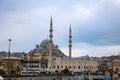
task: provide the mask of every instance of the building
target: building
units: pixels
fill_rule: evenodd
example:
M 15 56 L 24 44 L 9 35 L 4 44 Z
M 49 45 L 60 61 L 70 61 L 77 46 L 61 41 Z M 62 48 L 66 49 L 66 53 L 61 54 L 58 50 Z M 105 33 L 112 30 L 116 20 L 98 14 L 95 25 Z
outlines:
M 57 71 L 55 70 L 61 71 L 65 69 L 69 69 L 69 71 L 74 72 L 82 72 L 87 71 L 85 72 L 89 71 L 94 72 L 98 70 L 98 65 L 97 61 L 88 59 L 76 58 L 60 58 L 62 59 L 58 59 L 54 61 L 54 64 L 53 71 Z
M 8 75 L 11 74 L 20 74 L 22 64 L 20 59 L 2 59 L 2 65 L 3 69 Z
M 26 54 L 24 53 L 16 53 L 10 54 L 10 56 L 8 59 L 8 53 L 6 52 L 0 52 L 0 70 L 2 70 L 6 72 L 8 74 L 20 74 L 21 69 L 22 65 L 22 62 L 20 61 L 24 60 L 23 54 L 24 55 Z
M 111 62 L 112 64 L 111 63 L 112 66 L 112 70 L 114 71 L 118 71 L 116 72 L 120 71 L 120 60 L 115 60 Z
M 71 26 L 70 24 L 69 39 L 69 56 L 67 56 L 59 49 L 58 45 L 55 45 L 53 39 L 52 40 L 53 36 L 53 33 L 52 35 L 53 29 L 52 23 L 52 19 L 51 17 L 50 24 L 50 30 L 49 30 L 50 32 L 49 39 L 47 38 L 44 40 L 39 44 L 37 44 L 35 49 L 31 50 L 31 51 L 28 55 L 27 59 L 26 60 L 28 61 L 23 61 L 23 67 L 22 71 L 25 72 L 26 70 L 33 71 L 33 70 L 36 71 L 36 70 L 40 72 L 44 71 L 55 72 L 56 70 L 59 71 L 66 69 L 66 68 L 73 72 L 89 71 L 93 72 L 98 71 L 98 62 L 95 60 L 91 59 L 88 55 L 83 57 L 79 57 L 73 58 L 72 55 L 72 33 Z
M 36 73 L 34 74 L 41 72 L 55 72 L 57 69 L 57 71 L 61 71 L 65 69 L 69 69 L 69 71 L 74 72 L 78 72 L 89 71 L 93 72 L 98 71 L 98 61 L 94 60 L 87 55 L 82 57 L 74 57 L 73 59 L 72 54 L 72 31 L 71 26 L 70 24 L 69 37 L 69 56 L 65 55 L 59 48 L 59 46 L 54 44 L 53 37 L 53 30 L 52 19 L 51 17 L 50 24 L 50 28 L 49 33 L 50 31 L 49 38 L 47 38 L 41 42 L 42 43 L 36 45 L 35 49 L 31 50 L 30 52 L 26 54 L 27 53 L 23 53 L 19 54 L 19 53 L 10 54 L 10 55 L 9 59 L 8 57 L 0 60 L 0 66 L 2 65 L 2 67 L 1 66 L 0 68 L 4 68 L 3 69 L 6 71 L 10 70 L 12 68 L 16 70 L 19 69 L 21 72 L 21 74 L 25 74 L 29 72 L 30 74 L 34 72 Z M 10 66 L 10 64 L 11 64 L 13 65 Z M 4 56 L 3 53 L 2 56 Z M 9 67 L 8 65 L 9 64 Z

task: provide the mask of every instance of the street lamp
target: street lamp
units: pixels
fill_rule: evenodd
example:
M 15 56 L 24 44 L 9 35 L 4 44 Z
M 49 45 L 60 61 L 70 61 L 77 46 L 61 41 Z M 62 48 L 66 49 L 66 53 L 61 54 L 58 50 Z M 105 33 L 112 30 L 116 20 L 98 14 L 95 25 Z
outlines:
M 8 60 L 10 57 L 10 51 L 11 43 L 12 39 L 8 39 L 9 43 L 9 47 L 8 56 Z
M 8 60 L 8 74 L 10 77 L 11 73 L 11 60 Z M 11 43 L 12 39 L 8 39 L 9 43 L 8 52 L 8 59 L 10 59 L 10 51 Z

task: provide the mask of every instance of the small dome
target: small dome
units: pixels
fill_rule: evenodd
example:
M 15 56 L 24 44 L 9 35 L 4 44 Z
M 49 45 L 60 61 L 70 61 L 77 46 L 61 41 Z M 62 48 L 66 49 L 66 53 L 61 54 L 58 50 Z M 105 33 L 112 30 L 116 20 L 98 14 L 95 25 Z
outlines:
M 52 48 L 52 50 L 59 50 L 56 48 Z
M 49 44 L 49 40 L 47 39 L 46 39 L 42 41 L 41 44 Z
M 84 59 L 90 60 L 89 59 L 91 58 L 87 55 L 82 57 Z
M 39 47 L 38 50 L 41 51 L 45 49 L 43 47 Z

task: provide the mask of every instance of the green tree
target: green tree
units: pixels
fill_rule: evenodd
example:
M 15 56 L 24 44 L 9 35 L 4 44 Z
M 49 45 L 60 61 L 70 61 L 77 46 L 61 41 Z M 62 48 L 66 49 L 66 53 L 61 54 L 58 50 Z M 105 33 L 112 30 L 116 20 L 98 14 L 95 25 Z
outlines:
M 67 68 L 62 71 L 64 74 L 69 74 L 70 70 L 69 72 L 69 68 L 68 70 Z

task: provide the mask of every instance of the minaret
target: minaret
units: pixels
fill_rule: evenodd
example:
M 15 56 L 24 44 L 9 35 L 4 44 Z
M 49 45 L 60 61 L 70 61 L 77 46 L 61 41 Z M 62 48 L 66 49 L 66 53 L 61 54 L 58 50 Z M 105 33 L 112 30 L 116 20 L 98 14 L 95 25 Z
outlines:
M 71 26 L 70 24 L 69 35 L 69 58 L 71 58 L 72 52 L 72 35 Z
M 50 37 L 49 44 L 49 54 L 48 63 L 48 67 L 49 71 L 52 71 L 52 47 L 53 43 L 52 36 L 53 38 L 52 31 L 53 33 L 52 24 L 52 18 L 51 16 L 50 24 L 50 28 L 49 33 L 50 31 L 49 39 Z

